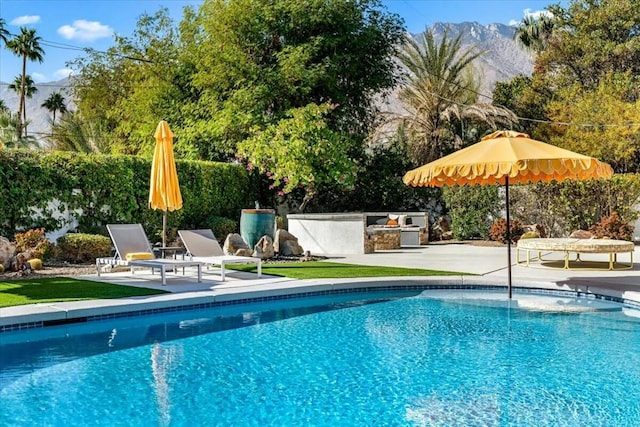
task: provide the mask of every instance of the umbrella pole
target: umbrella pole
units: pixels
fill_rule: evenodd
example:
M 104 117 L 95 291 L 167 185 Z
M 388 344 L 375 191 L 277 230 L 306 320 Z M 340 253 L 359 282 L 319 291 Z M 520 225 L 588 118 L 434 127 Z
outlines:
M 506 225 L 507 229 L 506 233 L 507 239 L 507 245 L 508 249 L 507 252 L 508 274 L 508 299 L 511 300 L 512 298 L 512 280 L 511 257 L 511 242 L 510 219 L 509 196 L 509 181 L 508 176 L 505 176 L 505 188 L 506 210 Z
M 165 209 L 163 212 L 162 237 L 162 247 L 166 247 L 166 239 L 167 219 L 167 212 Z

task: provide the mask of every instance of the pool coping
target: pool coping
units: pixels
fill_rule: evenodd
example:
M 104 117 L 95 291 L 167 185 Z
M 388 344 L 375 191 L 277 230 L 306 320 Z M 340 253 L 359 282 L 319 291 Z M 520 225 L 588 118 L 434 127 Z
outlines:
M 495 277 L 465 276 L 408 276 L 396 277 L 345 279 L 283 280 L 265 283 L 258 280 L 248 280 L 238 286 L 186 292 L 126 298 L 26 305 L 0 308 L 0 333 L 18 330 L 44 327 L 68 323 L 77 323 L 111 318 L 136 316 L 219 306 L 350 292 L 362 292 L 378 290 L 477 289 L 506 290 L 506 285 L 498 283 Z M 561 296 L 575 296 L 605 300 L 619 303 L 626 307 L 640 309 L 640 291 L 634 291 L 611 288 L 591 279 L 575 279 L 570 282 L 562 281 L 521 280 L 513 283 L 514 293 L 531 293 Z

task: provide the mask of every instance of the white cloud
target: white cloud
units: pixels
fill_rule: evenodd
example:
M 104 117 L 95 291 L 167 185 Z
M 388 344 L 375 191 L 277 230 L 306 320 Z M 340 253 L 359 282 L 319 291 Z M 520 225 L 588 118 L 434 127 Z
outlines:
M 31 73 L 31 76 L 36 84 L 37 83 L 48 81 L 45 75 L 41 73 L 33 72 L 35 73 Z
M 93 41 L 100 38 L 110 37 L 113 33 L 113 29 L 96 21 L 76 20 L 70 25 L 65 25 L 59 28 L 57 31 L 61 36 L 69 40 L 89 41 Z
M 40 16 L 34 15 L 24 15 L 26 16 L 21 16 L 14 19 L 10 22 L 10 25 L 20 26 L 24 25 L 35 24 L 39 22 L 40 22 Z
M 511 26 L 517 26 L 519 25 L 521 21 L 512 19 L 512 20 L 509 21 L 508 25 Z
M 54 73 L 54 77 L 58 80 L 65 78 L 72 74 L 73 70 L 68 68 L 61 68 L 63 69 L 59 69 Z

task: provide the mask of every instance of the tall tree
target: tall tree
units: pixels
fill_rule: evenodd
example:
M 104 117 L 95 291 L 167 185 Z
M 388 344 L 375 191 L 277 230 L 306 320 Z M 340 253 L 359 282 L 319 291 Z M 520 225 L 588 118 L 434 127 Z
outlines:
M 6 24 L 5 20 L 2 18 L 0 18 L 0 40 L 1 40 L 6 44 L 9 40 L 10 35 L 9 31 L 5 28 Z
M 7 42 L 7 46 L 15 55 L 23 57 L 22 68 L 19 105 L 18 112 L 24 114 L 19 121 L 18 133 L 22 135 L 23 130 L 26 119 L 25 96 L 26 96 L 26 68 L 27 60 L 43 62 L 44 51 L 40 45 L 41 37 L 37 36 L 35 29 L 29 29 L 25 27 L 21 27 L 20 34 Z
M 548 109 L 550 118 L 555 122 L 564 123 L 571 122 L 570 126 L 554 125 L 550 137 L 550 142 L 574 151 L 595 157 L 611 164 L 617 173 L 639 172 L 640 168 L 640 99 L 638 95 L 639 79 L 628 72 L 619 74 L 610 73 L 601 78 L 596 89 L 585 88 L 577 84 L 562 88 L 558 93 L 555 100 L 549 103 Z
M 32 136 L 27 136 L 21 137 L 17 132 L 19 121 L 19 114 L 10 112 L 9 110 L 2 110 L 0 113 L 0 147 L 3 146 L 14 148 L 38 148 L 38 141 Z
M 87 56 L 75 60 L 72 65 L 80 71 L 72 79 L 74 101 L 81 113 L 82 119 L 90 123 L 101 123 L 101 127 L 108 136 L 112 153 L 139 154 L 149 154 L 153 152 L 154 140 L 152 136 L 159 120 L 164 119 L 169 122 L 174 132 L 180 133 L 180 125 L 183 121 L 182 111 L 192 91 L 189 85 L 190 76 L 182 71 L 189 66 L 183 64 L 179 35 L 167 11 L 164 7 L 154 14 L 143 14 L 138 19 L 137 26 L 131 36 L 116 35 L 114 46 L 104 52 L 90 51 Z M 191 155 L 182 137 L 175 140 L 175 150 L 184 157 Z
M 524 116 L 540 120 L 530 132 L 533 137 L 552 142 L 609 161 L 617 172 L 640 170 L 640 158 L 633 133 L 635 129 L 631 124 L 638 123 L 630 119 L 635 115 L 637 101 L 639 98 L 637 77 L 640 73 L 640 5 L 637 0 L 570 0 L 566 7 L 556 4 L 547 8 L 553 17 L 553 31 L 544 49 L 537 55 L 531 82 L 522 92 L 517 103 L 523 106 L 539 106 L 527 112 L 519 112 Z
M 500 106 L 510 110 L 518 117 L 523 119 L 516 125 L 512 129 L 531 134 L 537 125 L 538 121 L 543 121 L 547 119 L 546 110 L 546 103 L 552 98 L 553 93 L 546 85 L 542 85 L 540 80 L 535 80 L 531 77 L 520 74 L 516 76 L 509 81 L 497 82 L 493 92 L 492 101 L 494 105 Z
M 30 75 L 24 76 L 18 75 L 12 83 L 8 85 L 8 88 L 15 91 L 19 96 L 23 96 L 30 99 L 38 90 L 36 86 L 34 81 Z M 26 115 L 26 102 L 22 104 L 22 110 L 18 114 L 18 118 L 22 117 L 20 123 L 20 129 L 24 129 L 24 134 L 26 137 L 26 130 L 28 122 Z M 22 135 L 22 132 L 19 133 Z
M 63 115 L 58 123 L 52 127 L 51 135 L 48 136 L 49 144 L 49 148 L 54 150 L 69 151 L 88 153 L 109 153 L 108 137 L 105 132 L 103 124 L 95 120 L 86 120 L 78 111 L 74 111 Z
M 458 148 L 468 139 L 478 139 L 478 130 L 474 125 L 496 128 L 496 124 L 510 124 L 516 121 L 515 116 L 507 109 L 489 104 L 477 102 L 479 82 L 474 74 L 472 63 L 484 53 L 473 47 L 463 50 L 461 41 L 462 34 L 451 38 L 446 30 L 439 43 L 431 31 L 424 31 L 421 41 L 415 41 L 412 36 L 407 36 L 403 49 L 398 58 L 407 69 L 406 79 L 399 93 L 399 99 L 405 109 L 404 113 L 392 116 L 391 123 L 400 127 L 406 136 L 410 154 L 416 164 L 421 164 L 438 158 Z
M 596 88 L 600 79 L 610 72 L 624 72 L 628 70 L 636 75 L 640 74 L 640 5 L 637 0 L 572 0 L 566 8 L 558 4 L 548 7 L 554 18 L 554 25 L 558 28 L 554 33 L 553 40 L 539 56 L 538 65 L 543 73 L 552 75 L 554 82 L 560 87 L 572 84 L 576 81 L 585 87 Z
M 55 125 L 56 116 L 56 112 L 64 113 L 67 112 L 67 107 L 65 103 L 65 99 L 61 93 L 58 91 L 52 93 L 41 105 L 41 107 L 45 108 L 52 113 L 52 124 Z
M 263 135 L 278 135 L 277 130 L 286 130 L 295 144 L 306 143 L 301 149 L 308 154 L 329 139 L 331 150 L 341 141 L 340 161 L 336 161 L 330 172 L 335 181 L 348 176 L 363 147 L 363 142 L 376 116 L 375 98 L 379 93 L 390 90 L 397 80 L 395 53 L 404 33 L 401 19 L 383 8 L 379 0 L 269 0 L 205 0 L 197 11 L 187 7 L 177 32 L 170 23 L 167 14 L 142 17 L 132 37 L 117 37 L 115 46 L 105 54 L 95 53 L 77 62 L 75 67 L 81 70 L 75 81 L 74 96 L 83 118 L 96 117 L 104 120 L 110 144 L 118 144 L 116 152 L 151 153 L 153 142 L 151 136 L 159 118 L 167 118 L 176 136 L 175 147 L 180 156 L 212 160 L 235 160 L 240 144 L 271 144 Z M 278 176 L 306 184 L 308 156 L 302 154 L 298 168 L 287 165 L 289 171 L 300 172 L 299 176 Z M 274 173 L 260 162 L 253 165 L 260 171 Z M 326 180 L 317 180 L 312 193 Z M 312 135 L 314 139 L 307 141 L 298 135 Z M 311 126 L 321 122 L 321 129 L 314 131 Z M 313 177 L 320 177 L 325 171 L 318 171 Z M 325 166 L 315 161 L 314 167 Z M 347 155 L 350 162 L 341 162 Z
M 555 26 L 554 16 L 547 14 L 543 14 L 538 17 L 529 16 L 525 16 L 516 28 L 514 35 L 514 39 L 524 47 L 536 53 L 540 53 L 546 49 L 553 34 Z

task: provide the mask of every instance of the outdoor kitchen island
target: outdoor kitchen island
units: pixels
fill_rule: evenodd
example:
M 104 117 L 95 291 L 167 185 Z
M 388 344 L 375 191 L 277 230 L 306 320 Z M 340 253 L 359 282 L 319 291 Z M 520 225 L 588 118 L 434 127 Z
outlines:
M 428 244 L 428 218 L 426 212 L 376 212 L 372 213 L 329 213 L 307 214 L 287 214 L 288 230 L 298 238 L 298 242 L 305 250 L 317 255 L 344 254 L 363 254 L 383 250 L 398 249 L 405 246 L 415 246 Z

